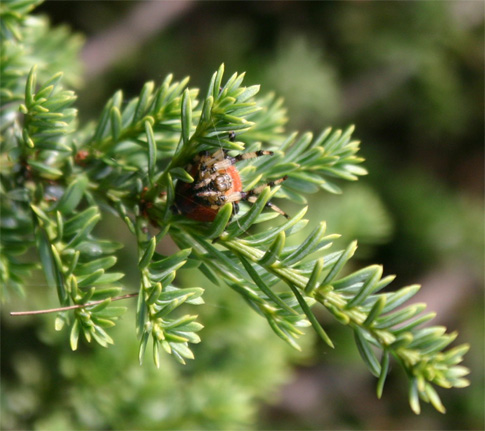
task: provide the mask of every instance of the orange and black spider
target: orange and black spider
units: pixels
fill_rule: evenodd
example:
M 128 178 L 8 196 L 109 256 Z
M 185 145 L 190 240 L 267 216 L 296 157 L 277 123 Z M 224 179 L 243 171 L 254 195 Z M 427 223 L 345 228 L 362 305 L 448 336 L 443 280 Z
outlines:
M 196 156 L 186 168 L 187 172 L 195 179 L 193 183 L 178 181 L 175 191 L 175 207 L 178 212 L 193 220 L 208 222 L 213 221 L 221 207 L 226 203 L 230 202 L 233 206 L 233 215 L 239 212 L 238 201 L 254 202 L 266 186 L 272 187 L 281 183 L 286 180 L 287 176 L 260 186 L 244 193 L 240 175 L 235 165 L 239 161 L 273 154 L 273 151 L 259 151 L 240 154 L 234 157 L 228 156 L 226 151 L 220 149 L 213 153 L 203 152 Z M 269 202 L 265 204 L 288 219 L 288 215 L 275 205 Z

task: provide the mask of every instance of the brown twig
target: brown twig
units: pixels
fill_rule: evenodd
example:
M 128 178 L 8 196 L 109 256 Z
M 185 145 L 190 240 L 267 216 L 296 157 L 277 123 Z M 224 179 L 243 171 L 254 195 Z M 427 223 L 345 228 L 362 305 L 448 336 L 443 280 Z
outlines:
M 83 304 L 69 306 L 42 310 L 26 311 L 10 312 L 10 316 L 20 316 L 42 314 L 46 314 L 51 313 L 71 310 L 81 308 L 85 308 L 91 306 L 96 305 L 105 301 L 105 299 L 99 300 Z M 116 301 L 120 300 L 134 297 L 138 296 L 138 292 L 132 293 L 117 297 L 111 298 L 111 301 Z
M 160 32 L 189 10 L 196 3 L 192 0 L 179 0 L 177 1 L 148 1 L 136 3 L 125 16 L 120 19 L 116 24 L 89 40 L 83 50 L 82 57 L 84 61 L 87 77 L 93 77 L 102 73 L 141 47 L 146 41 Z

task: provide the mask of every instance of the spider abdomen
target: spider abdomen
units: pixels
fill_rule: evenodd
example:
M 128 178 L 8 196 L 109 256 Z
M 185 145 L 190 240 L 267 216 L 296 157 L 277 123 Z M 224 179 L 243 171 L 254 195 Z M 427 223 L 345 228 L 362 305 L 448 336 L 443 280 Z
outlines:
M 242 191 L 242 184 L 241 179 L 236 167 L 231 165 L 214 173 L 210 173 L 207 169 L 201 170 L 201 161 L 194 163 L 189 173 L 197 180 L 192 183 L 186 183 L 179 181 L 176 187 L 176 199 L 175 204 L 180 213 L 194 220 L 208 222 L 213 221 L 219 210 L 227 201 L 232 202 L 236 202 L 232 197 L 229 201 L 226 197 L 231 196 Z
M 253 202 L 264 187 L 264 185 L 244 193 L 241 178 L 237 169 L 234 165 L 237 161 L 273 154 L 269 151 L 262 151 L 241 154 L 235 157 L 228 157 L 225 151 L 219 150 L 212 154 L 202 153 L 195 157 L 191 164 L 186 167 L 187 172 L 195 179 L 193 183 L 178 181 L 175 190 L 175 200 L 174 205 L 178 212 L 193 220 L 207 222 L 213 221 L 222 206 L 227 203 L 233 203 L 233 215 L 238 212 L 238 202 L 242 200 Z M 267 202 L 268 206 L 286 217 L 286 213 L 272 204 Z M 278 185 L 287 177 L 276 181 L 272 181 L 269 185 Z

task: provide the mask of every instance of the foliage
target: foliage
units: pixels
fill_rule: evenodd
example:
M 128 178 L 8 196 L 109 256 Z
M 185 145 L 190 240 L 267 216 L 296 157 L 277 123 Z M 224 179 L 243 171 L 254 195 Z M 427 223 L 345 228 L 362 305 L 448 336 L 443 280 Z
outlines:
M 393 356 L 409 378 L 409 401 L 414 412 L 420 413 L 419 399 L 432 403 L 437 410 L 445 412 L 434 385 L 447 388 L 467 386 L 467 369 L 459 365 L 469 346 L 463 345 L 444 350 L 457 336 L 440 326 L 421 326 L 433 318 L 422 303 L 403 306 L 420 289 L 415 285 L 384 293 L 380 292 L 394 280 L 376 264 L 343 276 L 357 245 L 354 241 L 343 251 L 327 251 L 337 235 L 328 235 L 323 221 L 297 245 L 287 245 L 286 239 L 305 228 L 305 206 L 287 221 L 268 226 L 267 222 L 277 217 L 277 213 L 263 212 L 271 198 L 291 200 L 300 206 L 307 204 L 307 195 L 321 190 L 340 194 L 336 180 L 354 181 L 366 173 L 359 152 L 359 142 L 352 139 L 353 126 L 343 131 L 327 128 L 315 138 L 312 133 L 286 135 L 283 129 L 285 114 L 278 99 L 258 97 L 259 85 L 244 87 L 244 74 L 234 74 L 224 81 L 224 65 L 213 74 L 205 94 L 187 86 L 188 78 L 177 83 L 170 74 L 158 87 L 152 82 L 145 83 L 138 97 L 125 101 L 121 91 L 116 92 L 105 106 L 97 122 L 80 127 L 76 124 L 75 93 L 62 87 L 60 72 L 43 78 L 50 56 L 57 58 L 59 47 L 54 41 L 62 39 L 68 53 L 77 50 L 79 40 L 63 34 L 61 38 L 51 37 L 43 31 L 35 32 L 37 20 L 30 21 L 28 1 L 6 1 L 2 7 L 2 117 L 5 121 L 1 144 L 2 266 L 1 273 L 4 289 L 21 291 L 24 277 L 32 265 L 20 259 L 35 246 L 49 288 L 55 289 L 62 309 L 56 320 L 56 330 L 69 326 L 71 349 L 77 349 L 80 335 L 105 347 L 114 342 L 106 329 L 112 327 L 125 308 L 111 304 L 120 298 L 122 273 L 112 271 L 120 243 L 99 238 L 94 231 L 103 211 L 116 213 L 137 241 L 140 282 L 136 323 L 140 344 L 140 362 L 151 339 L 155 364 L 159 366 L 161 349 L 182 363 L 194 357 L 190 344 L 200 343 L 198 317 L 180 311 L 183 304 L 202 305 L 203 288 L 178 286 L 177 272 L 181 269 L 198 269 L 210 282 L 227 285 L 241 296 L 252 309 L 265 318 L 275 333 L 296 349 L 303 327 L 311 326 L 327 345 L 334 346 L 311 309 L 323 306 L 339 322 L 351 328 L 362 359 L 378 379 L 377 393 L 380 398 Z M 255 151 L 262 148 L 274 151 L 274 156 L 238 163 L 245 190 L 287 174 L 288 178 L 280 187 L 264 189 L 252 206 L 244 205 L 240 213 L 233 217 L 231 205 L 225 205 L 211 224 L 195 222 L 173 212 L 176 181 L 194 182 L 184 167 L 199 151 Z M 157 252 L 157 245 L 168 235 L 181 250 L 168 256 Z M 67 71 L 68 84 L 75 81 L 75 73 Z M 44 62 L 28 58 L 31 53 L 44 57 Z M 34 51 L 37 42 L 43 49 Z
M 2 429 L 114 429 L 121 430 L 144 429 L 170 430 L 195 429 L 253 429 L 256 401 L 268 400 L 290 374 L 289 358 L 297 355 L 276 337 L 262 319 L 254 319 L 254 312 L 247 307 L 238 307 L 238 298 L 229 291 L 216 291 L 204 295 L 210 307 L 201 307 L 200 317 L 206 325 L 203 340 L 196 352 L 196 360 L 181 366 L 168 355 L 160 356 L 160 369 L 148 360 L 141 368 L 136 360 L 137 340 L 133 335 L 133 319 L 120 319 L 110 333 L 118 341 L 114 349 L 87 349 L 80 345 L 80 351 L 73 354 L 53 354 L 65 341 L 62 333 L 51 331 L 49 319 L 26 322 L 22 319 L 23 327 L 8 328 L 21 342 L 10 347 L 9 355 L 1 363 L 10 371 L 2 379 Z M 25 332 L 36 334 L 43 342 L 33 351 L 25 352 Z M 251 349 L 251 345 L 259 345 L 260 349 Z M 233 305 L 228 312 L 218 313 Z

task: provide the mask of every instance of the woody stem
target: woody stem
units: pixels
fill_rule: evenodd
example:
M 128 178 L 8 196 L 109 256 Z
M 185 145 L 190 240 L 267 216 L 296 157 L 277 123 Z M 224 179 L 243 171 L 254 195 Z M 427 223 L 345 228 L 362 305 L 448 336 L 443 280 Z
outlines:
M 66 311 L 76 309 L 83 308 L 91 306 L 96 305 L 105 301 L 105 299 L 101 300 L 90 302 L 85 304 L 81 304 L 64 307 L 40 310 L 26 311 L 10 312 L 10 316 L 20 316 L 42 314 L 46 314 L 50 313 Z M 116 301 L 130 298 L 138 296 L 138 292 L 132 293 L 116 297 L 111 298 L 111 301 Z

